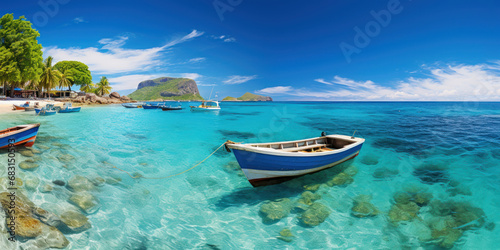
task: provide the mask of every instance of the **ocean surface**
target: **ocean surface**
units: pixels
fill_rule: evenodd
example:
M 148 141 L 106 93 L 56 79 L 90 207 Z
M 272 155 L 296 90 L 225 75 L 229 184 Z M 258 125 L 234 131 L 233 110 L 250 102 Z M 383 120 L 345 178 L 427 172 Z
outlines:
M 264 103 L 222 103 L 220 112 L 191 112 L 186 102 L 182 111 L 127 109 L 119 105 L 85 106 L 80 113 L 62 114 L 46 117 L 36 117 L 32 111 L 0 115 L 0 129 L 22 124 L 42 123 L 34 148 L 43 152 L 33 157 L 40 166 L 32 171 L 18 170 L 21 179 L 40 178 L 38 186 L 27 189 L 28 197 L 38 206 L 57 214 L 66 209 L 76 209 L 68 200 L 68 188 L 59 187 L 50 192 L 42 192 L 41 187 L 55 180 L 67 181 L 77 174 L 91 179 L 99 176 L 107 180 L 115 179 L 91 191 L 100 203 L 93 211 L 85 213 L 92 227 L 86 231 L 65 235 L 70 242 L 69 249 L 310 249 L 353 248 L 389 249 L 412 248 L 497 249 L 500 232 L 500 103 L 452 102 L 437 103 L 325 102 L 268 102 Z M 322 133 L 354 135 L 367 139 L 359 156 L 338 167 L 273 186 L 253 188 L 239 170 L 232 154 L 221 149 L 201 165 L 186 173 L 167 179 L 133 179 L 113 165 L 136 176 L 164 177 L 179 173 L 197 164 L 228 139 L 237 142 L 267 142 L 300 139 L 318 136 Z M 296 207 L 305 190 L 317 195 L 314 202 L 322 204 L 327 217 L 316 226 L 303 221 L 305 212 Z M 395 218 L 397 204 L 407 204 L 394 197 L 403 192 L 418 204 L 417 210 L 406 219 Z M 290 203 L 279 211 L 280 219 L 268 220 L 262 206 Z M 333 186 L 328 182 L 346 168 L 351 169 L 352 181 Z M 371 208 L 372 212 L 362 217 L 352 209 L 361 202 Z M 1 166 L 6 166 L 7 154 L 0 152 Z M 416 193 L 425 193 L 426 201 L 418 203 Z M 279 236 L 282 229 L 288 229 L 293 236 Z M 31 158 L 17 155 L 18 162 Z M 6 176 L 6 170 L 1 168 L 1 177 Z

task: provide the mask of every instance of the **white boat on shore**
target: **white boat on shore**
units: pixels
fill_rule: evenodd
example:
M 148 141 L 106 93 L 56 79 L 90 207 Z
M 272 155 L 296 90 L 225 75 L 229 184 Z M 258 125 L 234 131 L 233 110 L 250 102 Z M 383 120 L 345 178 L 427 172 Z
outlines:
M 137 108 L 141 107 L 142 109 L 142 105 L 145 105 L 142 103 L 123 103 L 122 106 L 126 108 Z

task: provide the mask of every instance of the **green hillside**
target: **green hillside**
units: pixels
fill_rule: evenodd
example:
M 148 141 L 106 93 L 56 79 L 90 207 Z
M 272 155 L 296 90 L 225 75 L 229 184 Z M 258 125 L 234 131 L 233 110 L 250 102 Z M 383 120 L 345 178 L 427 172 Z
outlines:
M 162 99 L 171 100 L 204 100 L 200 95 L 195 81 L 191 79 L 183 78 L 175 78 L 163 77 L 155 79 L 141 82 L 138 86 L 138 89 L 132 93 L 128 95 L 132 100 L 138 100 L 142 101 Z
M 270 97 L 259 95 L 253 94 L 248 92 L 238 98 L 231 97 L 229 96 L 223 99 L 222 101 L 272 101 L 272 98 Z

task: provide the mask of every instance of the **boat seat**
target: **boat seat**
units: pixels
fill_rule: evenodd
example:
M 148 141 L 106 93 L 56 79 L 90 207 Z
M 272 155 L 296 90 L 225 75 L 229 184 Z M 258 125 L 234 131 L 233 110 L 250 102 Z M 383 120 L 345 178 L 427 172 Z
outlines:
M 316 148 L 326 147 L 329 145 L 327 144 L 315 144 L 311 145 L 298 147 L 289 148 L 281 149 L 278 150 L 288 152 L 293 152 L 305 150 Z

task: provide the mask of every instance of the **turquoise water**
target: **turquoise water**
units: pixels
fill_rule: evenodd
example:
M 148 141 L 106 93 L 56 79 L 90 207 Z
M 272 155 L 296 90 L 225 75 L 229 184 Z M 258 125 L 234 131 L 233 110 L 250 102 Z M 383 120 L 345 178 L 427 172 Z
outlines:
M 0 128 L 38 122 L 42 124 L 34 148 L 47 147 L 37 160 L 38 168 L 32 171 L 17 170 L 26 179 L 36 176 L 41 180 L 38 187 L 27 191 L 29 198 L 37 205 L 56 214 L 73 206 L 68 200 L 68 190 L 61 188 L 45 193 L 40 191 L 41 186 L 54 180 L 68 180 L 75 175 L 121 179 L 118 184 L 106 184 L 93 191 L 100 204 L 97 211 L 87 214 L 92 228 L 83 232 L 65 235 L 70 242 L 69 249 L 80 249 L 88 246 L 92 249 L 176 249 L 197 248 L 201 249 L 366 248 L 438 248 L 443 237 L 429 238 L 432 206 L 422 206 L 417 217 L 409 221 L 393 222 L 389 212 L 395 203 L 393 196 L 400 191 L 414 189 L 433 194 L 431 202 L 444 201 L 483 210 L 482 216 L 473 228 L 454 228 L 461 233 L 450 245 L 457 249 L 495 249 L 500 228 L 500 103 L 272 103 L 222 103 L 220 112 L 163 111 L 159 110 L 126 109 L 118 105 L 83 107 L 82 112 L 73 114 L 60 114 L 50 117 L 36 117 L 29 112 L 1 115 Z M 163 180 L 133 179 L 111 166 L 116 166 L 131 173 L 151 177 L 167 176 L 181 172 L 195 165 L 228 139 L 239 142 L 263 142 L 299 139 L 319 136 L 323 130 L 331 134 L 354 134 L 367 140 L 359 156 L 339 167 L 274 186 L 253 188 L 234 166 L 234 155 L 221 150 L 198 167 L 182 175 Z M 258 210 L 269 201 L 286 198 L 295 203 L 304 191 L 304 185 L 322 184 L 315 193 L 322 197 L 317 202 L 326 206 L 331 212 L 323 222 L 315 227 L 300 222 L 301 213 L 293 210 L 277 221 L 266 221 Z M 353 216 L 351 208 L 359 195 L 371 195 L 371 202 L 380 212 L 375 216 L 360 218 Z M 358 170 L 352 183 L 330 187 L 325 182 L 337 176 L 339 171 L 354 165 Z M 294 236 L 290 243 L 276 238 L 284 228 L 289 228 Z M 75 156 L 67 162 L 57 159 L 61 154 Z M 7 155 L 1 152 L 0 159 L 5 163 Z M 17 161 L 27 159 L 19 155 Z

